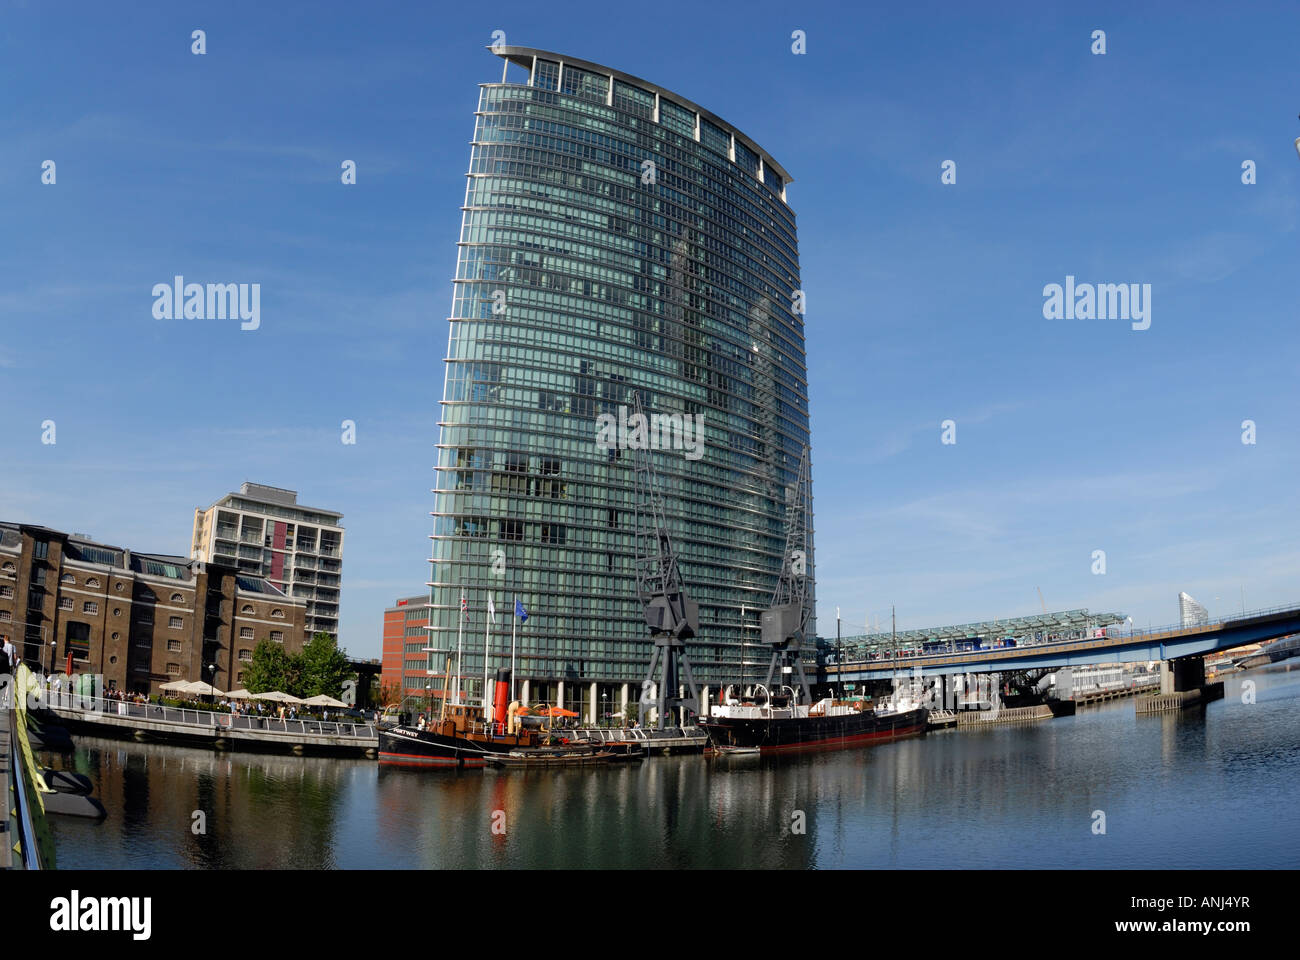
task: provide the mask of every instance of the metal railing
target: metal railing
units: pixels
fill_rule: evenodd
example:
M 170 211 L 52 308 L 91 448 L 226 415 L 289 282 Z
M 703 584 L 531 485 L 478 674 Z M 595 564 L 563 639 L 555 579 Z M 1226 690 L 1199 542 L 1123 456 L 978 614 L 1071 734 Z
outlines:
M 1092 645 L 1122 645 L 1135 642 L 1189 636 L 1201 633 L 1215 632 L 1234 625 L 1240 625 L 1255 619 L 1279 613 L 1300 613 L 1300 604 L 1288 604 L 1247 611 L 1237 615 L 1208 621 L 1202 624 L 1184 625 L 1180 622 L 1124 631 L 1115 630 L 1100 637 L 1079 637 L 1068 639 L 1021 643 L 1018 637 L 1016 647 L 984 647 L 980 649 L 964 651 L 942 650 L 929 653 L 912 653 L 884 651 L 875 659 L 852 659 L 845 657 L 842 668 L 896 661 L 922 661 L 970 654 L 976 658 L 986 654 L 1014 655 L 1016 651 L 1027 650 L 1049 652 L 1053 649 L 1084 643 Z
M 325 735 L 359 739 L 377 738 L 376 725 L 309 719 L 282 719 L 277 716 L 253 714 L 247 715 L 215 710 L 204 710 L 105 698 L 80 696 L 69 693 L 46 693 L 40 705 L 57 710 L 72 710 L 87 714 L 100 714 L 182 724 L 210 729 Z
M 652 728 L 590 727 L 556 728 L 548 732 L 572 739 L 595 739 L 604 742 L 620 742 L 668 739 L 688 739 L 706 736 L 698 727 L 693 726 L 685 728 L 671 727 L 661 730 Z
M 19 852 L 22 858 L 24 868 L 30 870 L 39 870 L 44 868 L 36 826 L 36 815 L 32 807 L 31 798 L 34 793 L 32 786 L 28 781 L 24 760 L 16 735 L 10 738 L 13 746 L 12 773 L 14 784 L 13 794 L 17 806 L 19 841 Z
M 44 865 L 42 861 L 35 823 L 36 820 L 30 798 L 32 794 L 17 736 L 13 735 L 10 739 L 11 747 L 11 775 L 13 782 L 12 794 L 16 805 L 16 823 L 18 835 L 17 850 L 21 858 L 24 869 L 33 870 L 43 869 Z M 20 717 L 18 722 L 23 722 Z

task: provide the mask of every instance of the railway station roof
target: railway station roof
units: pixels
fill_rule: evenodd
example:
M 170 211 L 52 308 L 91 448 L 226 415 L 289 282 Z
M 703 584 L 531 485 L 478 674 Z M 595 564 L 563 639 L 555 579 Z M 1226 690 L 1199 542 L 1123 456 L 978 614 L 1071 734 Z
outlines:
M 839 642 L 844 645 L 876 645 L 897 643 L 904 648 L 928 641 L 959 640 L 971 638 L 1018 638 L 1040 633 L 1064 633 L 1102 627 L 1123 622 L 1127 618 L 1121 613 L 1092 613 L 1085 608 L 1072 610 L 938 627 L 896 631 L 897 635 L 886 632 L 844 637 Z

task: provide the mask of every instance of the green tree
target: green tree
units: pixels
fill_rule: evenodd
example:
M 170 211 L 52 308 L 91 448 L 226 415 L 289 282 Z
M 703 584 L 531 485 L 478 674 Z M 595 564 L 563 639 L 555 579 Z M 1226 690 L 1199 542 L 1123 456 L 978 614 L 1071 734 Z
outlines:
M 326 632 L 316 632 L 304 647 L 301 656 L 301 692 L 295 695 L 310 697 L 322 694 L 337 698 L 341 695 L 343 684 L 351 672 L 346 655 L 338 649 L 336 643 Z
M 275 690 L 291 693 L 290 682 L 300 670 L 296 669 L 291 657 L 286 653 L 282 645 L 263 638 L 255 647 L 252 660 L 245 669 L 245 687 L 252 693 L 262 693 Z

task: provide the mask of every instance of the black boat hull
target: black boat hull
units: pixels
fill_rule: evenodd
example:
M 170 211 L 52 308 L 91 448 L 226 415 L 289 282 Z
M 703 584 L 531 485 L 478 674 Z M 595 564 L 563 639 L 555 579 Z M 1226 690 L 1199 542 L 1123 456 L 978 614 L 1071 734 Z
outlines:
M 486 766 L 486 757 L 491 754 L 504 753 L 526 746 L 526 738 L 504 738 L 499 741 L 474 740 L 403 727 L 397 727 L 387 730 L 381 730 L 379 736 L 379 764 L 384 765 L 438 769 L 454 769 L 481 768 Z
M 707 733 L 711 746 L 716 748 L 735 747 L 757 747 L 761 753 L 809 750 L 839 749 L 864 746 L 924 735 L 928 719 L 928 709 L 918 709 L 903 713 L 881 716 L 870 711 L 842 716 L 774 719 L 748 719 L 712 717 L 700 720 L 699 724 Z

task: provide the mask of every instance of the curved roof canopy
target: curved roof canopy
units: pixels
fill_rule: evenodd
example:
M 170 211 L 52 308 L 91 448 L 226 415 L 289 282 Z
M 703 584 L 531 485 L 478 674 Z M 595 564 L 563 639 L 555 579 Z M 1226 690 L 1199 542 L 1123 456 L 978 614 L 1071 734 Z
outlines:
M 792 176 L 763 148 L 731 124 L 687 98 L 646 80 L 603 65 L 554 52 L 519 46 L 499 45 L 486 48 L 509 62 L 532 70 L 534 59 L 556 62 L 585 71 L 604 75 L 669 100 L 720 127 L 734 136 L 736 140 L 761 157 L 764 167 L 778 174 L 786 185 L 793 182 Z

